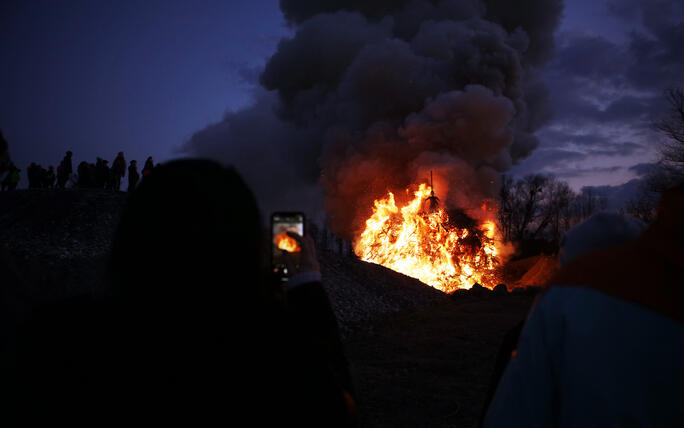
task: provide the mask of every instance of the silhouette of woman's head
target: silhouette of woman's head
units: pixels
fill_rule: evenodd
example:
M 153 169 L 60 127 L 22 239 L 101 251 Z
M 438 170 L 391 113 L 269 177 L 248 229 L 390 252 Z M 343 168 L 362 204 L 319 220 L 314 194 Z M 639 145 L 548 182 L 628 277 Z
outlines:
M 179 160 L 167 163 L 153 171 L 131 195 L 124 210 L 114 239 L 110 266 L 116 293 L 141 299 L 158 301 L 180 299 L 187 303 L 204 300 L 208 303 L 223 296 L 249 295 L 256 298 L 258 280 L 261 269 L 261 221 L 254 195 L 235 171 L 208 160 Z M 244 287 L 239 280 L 246 277 L 250 278 L 255 287 Z

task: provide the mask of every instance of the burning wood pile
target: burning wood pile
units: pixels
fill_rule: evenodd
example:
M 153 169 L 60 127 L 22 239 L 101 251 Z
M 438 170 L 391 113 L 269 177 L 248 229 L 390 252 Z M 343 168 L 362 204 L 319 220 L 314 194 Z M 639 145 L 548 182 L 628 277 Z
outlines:
M 432 187 L 422 183 L 413 192 L 413 198 L 405 204 L 398 206 L 393 193 L 375 201 L 372 215 L 365 221 L 365 228 L 354 245 L 355 254 L 363 260 L 381 265 L 415 278 L 443 292 L 451 293 L 459 289 L 467 289 L 478 283 L 492 289 L 497 283 L 495 270 L 499 262 L 495 225 L 491 220 L 478 224 L 463 213 L 454 210 L 452 218 L 445 208 L 439 206 Z

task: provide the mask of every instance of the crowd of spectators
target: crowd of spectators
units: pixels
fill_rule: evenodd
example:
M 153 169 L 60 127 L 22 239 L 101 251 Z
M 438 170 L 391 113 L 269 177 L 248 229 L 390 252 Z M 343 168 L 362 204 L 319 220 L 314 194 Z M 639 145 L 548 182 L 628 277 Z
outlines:
M 151 173 L 155 166 L 152 156 L 147 158 L 141 174 L 138 169 L 136 160 L 131 160 L 127 167 L 123 151 L 118 153 L 111 165 L 108 160 L 98 157 L 95 162 L 81 161 L 74 172 L 72 161 L 72 152 L 68 150 L 56 169 L 52 164 L 47 168 L 33 161 L 26 169 L 26 174 L 29 189 L 64 189 L 68 187 L 79 188 L 94 188 L 121 191 L 121 183 L 128 171 L 128 191 L 132 191 L 139 184 L 140 180 Z M 16 190 L 21 179 L 21 170 L 11 162 L 0 182 L 2 191 Z

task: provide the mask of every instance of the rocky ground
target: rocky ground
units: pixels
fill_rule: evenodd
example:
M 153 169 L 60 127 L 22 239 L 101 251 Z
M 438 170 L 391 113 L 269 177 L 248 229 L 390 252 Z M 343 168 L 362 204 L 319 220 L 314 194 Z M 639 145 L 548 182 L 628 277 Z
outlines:
M 329 251 L 319 251 L 322 275 L 334 309 L 338 317 L 356 382 L 362 427 L 470 427 L 476 424 L 483 406 L 497 350 L 506 331 L 523 319 L 533 299 L 534 290 L 517 289 L 512 294 L 501 290 L 497 293 L 482 289 L 448 296 L 416 280 L 390 270 Z M 24 190 L 0 193 L 0 242 L 19 274 L 27 278 L 28 289 L 20 292 L 33 300 L 49 300 L 72 294 L 100 292 L 106 258 L 121 208 L 125 202 L 125 194 L 93 190 L 77 191 Z

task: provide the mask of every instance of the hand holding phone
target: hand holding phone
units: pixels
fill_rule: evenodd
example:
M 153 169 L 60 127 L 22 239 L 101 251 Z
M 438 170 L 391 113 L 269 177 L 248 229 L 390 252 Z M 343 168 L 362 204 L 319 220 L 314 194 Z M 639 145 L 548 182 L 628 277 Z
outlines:
M 289 236 L 296 241 L 300 249 L 299 266 L 292 267 L 292 274 L 303 272 L 320 272 L 320 267 L 316 253 L 315 243 L 311 236 L 301 236 L 292 232 L 288 232 Z M 289 256 L 289 254 L 285 257 Z

